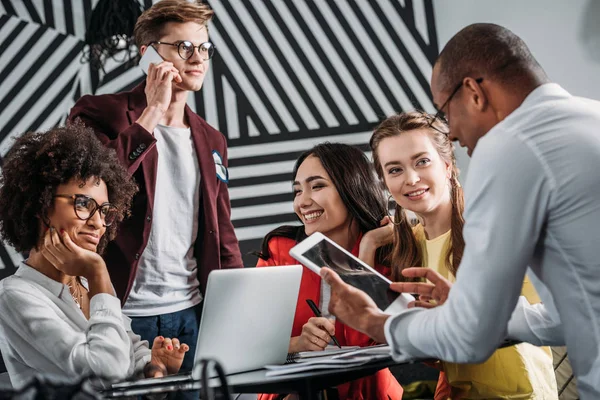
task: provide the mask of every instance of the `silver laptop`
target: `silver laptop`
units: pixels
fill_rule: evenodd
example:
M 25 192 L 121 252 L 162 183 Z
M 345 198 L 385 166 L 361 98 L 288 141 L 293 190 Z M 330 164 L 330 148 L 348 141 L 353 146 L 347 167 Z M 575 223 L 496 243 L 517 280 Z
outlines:
M 286 359 L 297 302 L 303 266 L 299 265 L 273 267 L 214 270 L 209 275 L 199 330 L 193 370 L 191 374 L 171 376 L 116 383 L 111 386 L 117 388 L 190 380 L 199 380 L 201 373 L 199 359 L 212 358 L 218 360 L 227 374 L 259 369 L 268 364 L 283 364 Z

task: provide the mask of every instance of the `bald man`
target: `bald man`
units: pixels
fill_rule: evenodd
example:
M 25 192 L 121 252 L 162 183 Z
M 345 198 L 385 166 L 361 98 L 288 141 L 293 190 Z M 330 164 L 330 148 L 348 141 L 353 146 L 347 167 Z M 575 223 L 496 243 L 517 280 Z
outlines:
M 471 363 L 485 361 L 507 336 L 539 345 L 566 345 L 582 399 L 600 399 L 600 102 L 575 97 L 550 80 L 522 40 L 508 29 L 492 24 L 474 24 L 463 29 L 448 42 L 434 65 L 431 86 L 434 102 L 439 111 L 435 117 L 448 120 L 450 137 L 466 147 L 472 157 L 465 189 L 466 198 L 464 235 L 466 246 L 456 280 L 444 305 L 431 309 L 413 308 L 395 316 L 383 314 L 365 294 L 344 284 L 331 270 L 322 269 L 323 278 L 333 286 L 329 310 L 346 324 L 390 345 L 394 356 L 433 357 L 452 362 Z M 543 303 L 532 307 L 519 294 L 528 265 L 534 273 Z M 442 293 L 447 282 L 436 280 L 430 286 Z

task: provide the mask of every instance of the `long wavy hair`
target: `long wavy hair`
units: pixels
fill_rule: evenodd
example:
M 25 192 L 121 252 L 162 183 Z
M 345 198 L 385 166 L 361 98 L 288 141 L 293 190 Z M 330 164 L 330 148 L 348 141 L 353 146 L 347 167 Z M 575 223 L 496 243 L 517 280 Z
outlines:
M 464 206 L 463 191 L 458 180 L 459 172 L 454 154 L 454 146 L 447 136 L 448 129 L 446 125 L 431 115 L 421 112 L 413 111 L 392 116 L 383 121 L 375 130 L 370 140 L 370 146 L 372 150 L 375 169 L 381 181 L 384 182 L 384 177 L 378 151 L 382 141 L 387 138 L 409 133 L 415 130 L 427 130 L 433 144 L 443 161 L 451 166 L 450 189 L 450 196 L 452 204 L 451 225 L 451 243 L 445 256 L 445 265 L 451 273 L 455 275 L 463 255 L 465 244 L 462 233 L 464 222 L 463 214 Z M 396 203 L 394 220 L 395 224 L 393 248 L 390 258 L 392 267 L 392 280 L 397 281 L 406 280 L 401 273 L 404 268 L 423 266 L 423 255 L 420 247 L 413 233 L 412 226 L 407 217 L 405 210 Z
M 292 183 L 296 180 L 297 171 L 306 158 L 313 156 L 319 159 L 339 194 L 353 221 L 357 222 L 360 232 L 364 233 L 380 226 L 381 219 L 386 215 L 387 207 L 383 192 L 373 172 L 373 166 L 363 152 L 356 147 L 346 144 L 325 142 L 318 145 L 300 155 L 295 164 L 292 175 Z M 263 240 L 260 253 L 254 253 L 261 258 L 267 261 L 271 256 L 268 245 L 272 237 L 284 237 L 292 239 L 298 242 L 307 237 L 305 232 L 304 225 L 296 226 L 285 225 L 277 228 L 267 234 Z M 383 265 L 389 265 L 386 258 L 391 251 L 391 246 L 384 246 L 377 251 L 376 261 Z

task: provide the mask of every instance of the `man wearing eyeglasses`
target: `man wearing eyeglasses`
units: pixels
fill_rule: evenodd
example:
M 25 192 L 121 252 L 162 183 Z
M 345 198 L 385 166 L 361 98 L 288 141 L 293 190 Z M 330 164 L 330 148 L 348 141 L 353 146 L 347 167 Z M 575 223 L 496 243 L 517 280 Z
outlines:
M 466 245 L 455 283 L 445 299 L 451 284 L 425 268 L 422 275 L 432 283 L 395 283 L 390 286 L 394 290 L 421 294 L 444 304 L 428 310 L 414 308 L 392 317 L 381 312 L 367 295 L 348 286 L 331 270 L 322 269 L 322 277 L 332 285 L 330 311 L 346 324 L 368 334 L 376 340 L 390 343 L 394 357 L 436 358 L 457 363 L 484 362 L 507 337 L 540 345 L 566 345 L 581 399 L 600 399 L 600 190 L 600 102 L 576 97 L 550 81 L 523 41 L 508 29 L 492 24 L 474 24 L 463 29 L 448 42 L 435 64 L 431 84 L 433 99 L 439 110 L 436 118 L 444 118 L 449 125 L 449 137 L 467 147 L 471 160 L 465 189 L 464 238 Z M 533 271 L 532 280 L 544 304 L 532 305 L 519 295 L 523 279 L 528 267 Z
M 140 190 L 134 199 L 131 217 L 120 225 L 117 238 L 107 249 L 104 256 L 117 293 L 123 304 L 124 313 L 133 318 L 132 329 L 151 343 L 155 336 L 176 337 L 191 346 L 181 369 L 188 371 L 192 368 L 202 297 L 209 272 L 214 269 L 243 267 L 238 244 L 230 218 L 230 204 L 227 186 L 227 147 L 225 137 L 185 105 L 189 94 L 201 89 L 215 47 L 209 41 L 207 24 L 214 14 L 208 5 L 184 0 L 162 0 L 144 12 L 137 21 L 134 32 L 136 42 L 142 54 L 152 47 L 165 61 L 149 65 L 147 80 L 129 92 L 107 95 L 82 97 L 71 110 L 69 121 L 79 119 L 94 129 L 100 139 L 108 146 L 115 149 L 120 159 L 135 178 Z

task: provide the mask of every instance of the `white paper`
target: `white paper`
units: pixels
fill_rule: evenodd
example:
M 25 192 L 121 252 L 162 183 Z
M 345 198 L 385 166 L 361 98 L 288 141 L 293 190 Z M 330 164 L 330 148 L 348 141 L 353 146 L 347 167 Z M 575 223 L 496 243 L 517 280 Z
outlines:
M 322 369 L 333 369 L 342 367 L 345 368 L 359 366 L 375 360 L 390 358 L 391 356 L 390 347 L 386 345 L 372 346 L 341 354 L 330 356 L 321 357 L 304 361 L 300 363 L 296 363 L 281 365 L 268 365 L 264 367 L 268 370 L 265 376 L 274 376 L 313 370 Z

